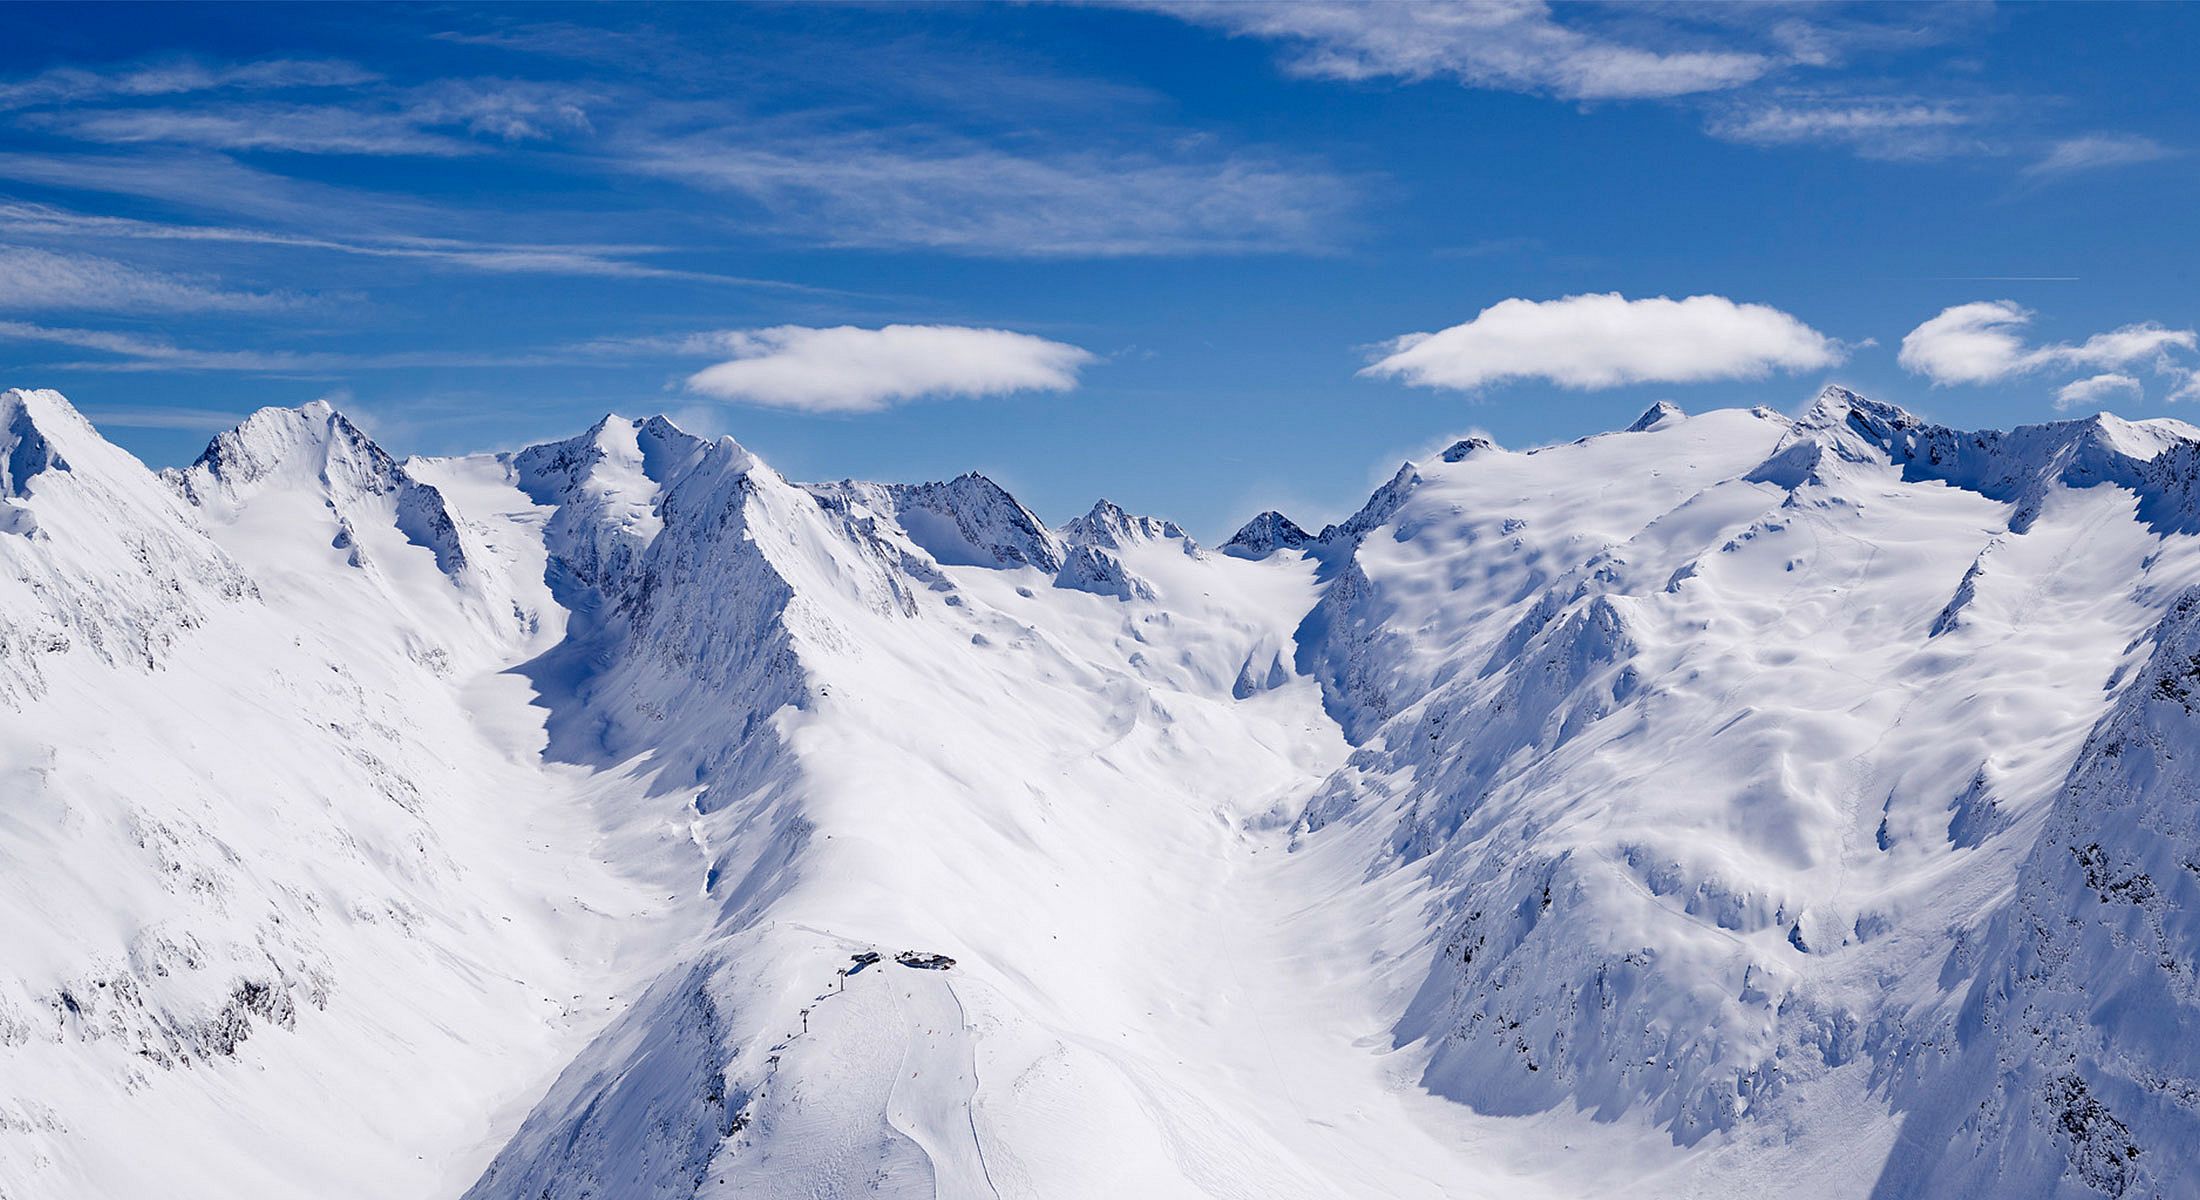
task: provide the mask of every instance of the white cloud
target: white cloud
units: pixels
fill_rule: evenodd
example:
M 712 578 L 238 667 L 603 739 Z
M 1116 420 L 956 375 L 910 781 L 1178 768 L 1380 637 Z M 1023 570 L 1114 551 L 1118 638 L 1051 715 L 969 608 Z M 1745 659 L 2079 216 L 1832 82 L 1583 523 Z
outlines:
M 1953 306 L 1919 325 L 1904 337 L 1898 358 L 1901 365 L 1913 373 L 1927 376 L 1937 385 L 1992 382 L 2029 369 L 2030 351 L 2013 330 L 2029 323 L 2030 313 L 2013 303 L 1989 301 Z
M 2025 176 L 2050 177 L 2159 160 L 2171 156 L 2173 151 L 2151 138 L 2139 135 L 2096 134 L 2056 141 L 2044 156 L 2024 169 Z
M 2196 343 L 2196 333 L 2191 330 L 2174 330 L 2152 323 L 2141 323 L 2122 327 L 2107 333 L 2094 335 L 2078 346 L 2051 348 L 2060 360 L 2081 367 L 2121 366 L 2148 360 L 2157 360 L 2173 349 L 2192 350 Z
M 1219 28 L 1233 34 L 1282 41 L 1294 48 L 1286 68 L 1301 75 L 1356 80 L 1390 77 L 1416 81 L 1447 75 L 1469 86 L 1545 94 L 1576 100 L 1661 98 L 1728 89 L 1755 81 L 1782 64 L 1778 58 L 1753 51 L 1636 44 L 1560 23 L 1542 0 L 1470 0 L 1464 3 L 1352 3 L 1315 0 L 1275 3 L 1260 0 L 1196 1 L 1150 5 L 1189 21 Z
M 2136 399 L 2143 395 L 2143 386 L 2137 378 L 2124 373 L 2103 373 L 2068 383 L 2058 390 L 2055 403 L 2057 410 L 2100 405 L 2109 397 L 2120 394 Z
M 1710 295 L 1632 300 L 1612 293 L 1571 296 L 1551 301 L 1507 299 L 1485 309 L 1471 321 L 1433 333 L 1408 334 L 1383 345 L 1384 355 L 1360 373 L 1398 378 L 1411 385 L 1469 390 L 1516 379 L 1540 378 L 1570 389 L 1597 389 L 1640 383 L 1678 383 L 1762 377 L 1775 370 L 1794 371 L 1832 366 L 1846 357 L 1843 346 L 1779 309 Z
M 890 325 L 882 328 L 784 326 L 719 335 L 720 344 L 734 357 L 696 373 L 687 382 L 692 390 L 715 398 L 811 412 L 863 412 L 879 410 L 899 402 L 935 396 L 987 396 L 1028 390 L 1065 391 L 1077 385 L 1077 371 L 1095 358 L 1078 347 L 1006 330 L 945 326 Z
M 254 311 L 290 307 L 302 302 L 300 297 L 278 293 L 238 291 L 178 276 L 138 269 L 109 259 L 86 255 L 58 253 L 21 246 L 0 245 L 0 308 L 20 310 L 134 312 Z
M 2146 322 L 2125 326 L 2075 344 L 2028 345 L 2021 334 L 2034 314 L 2011 301 L 1978 301 L 1951 307 L 1913 329 L 1903 340 L 1898 360 L 1905 369 L 1930 379 L 1936 386 L 1991 383 L 2051 368 L 2101 371 L 2164 358 L 2172 351 L 2194 349 L 2196 333 Z

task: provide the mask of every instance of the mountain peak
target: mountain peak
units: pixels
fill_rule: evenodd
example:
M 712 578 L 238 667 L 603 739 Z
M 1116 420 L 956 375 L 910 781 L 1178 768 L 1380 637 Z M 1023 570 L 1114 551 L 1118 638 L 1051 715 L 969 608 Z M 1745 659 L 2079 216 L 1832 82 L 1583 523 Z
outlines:
M 636 419 L 609 412 L 581 434 L 565 439 L 531 445 L 511 454 L 508 460 L 518 473 L 521 487 L 538 503 L 559 503 L 570 490 L 592 480 L 601 485 L 640 496 L 654 497 L 671 479 L 698 464 L 713 444 L 684 431 L 662 414 Z
M 1796 424 L 1793 437 L 1751 477 L 1791 486 L 1815 472 L 1824 452 L 1853 464 L 1893 464 L 1907 480 L 1933 479 L 2010 504 L 2009 529 L 2020 534 L 2033 526 L 2049 493 L 2058 487 L 2082 488 L 2104 483 L 2125 487 L 2138 497 L 2142 516 L 2157 529 L 2200 530 L 2200 473 L 2188 465 L 2200 459 L 2200 429 L 2179 421 L 2163 419 L 2132 421 L 2106 414 L 1996 430 L 1959 430 L 1921 418 L 1898 406 L 1865 398 L 1845 388 L 1828 387 Z
M 1626 427 L 1625 432 L 1645 432 L 1686 417 L 1686 413 L 1678 406 L 1668 401 L 1660 400 L 1651 405 L 1633 423 Z
M 1097 501 L 1088 513 L 1066 523 L 1060 530 L 1064 540 L 1073 545 L 1087 544 L 1118 551 L 1127 545 L 1169 539 L 1182 539 L 1188 552 L 1195 548 L 1187 533 L 1173 521 L 1130 513 L 1111 501 L 1104 498 Z
M 192 482 L 187 489 L 194 500 L 201 500 L 199 484 L 210 481 L 233 495 L 281 474 L 311 472 L 334 486 L 352 486 L 380 495 L 396 488 L 401 469 L 390 455 L 327 401 L 318 399 L 293 408 L 267 407 L 254 412 L 239 425 L 215 437 L 184 476 Z
M 1443 462 L 1450 463 L 1461 462 L 1473 454 L 1497 449 L 1496 443 L 1488 437 L 1476 435 L 1458 440 L 1444 450 L 1441 456 Z
M 660 412 L 642 420 L 639 425 L 640 431 L 653 437 L 676 440 L 680 439 L 699 440 L 665 415 Z
M 40 484 L 69 480 L 72 487 L 101 492 L 107 499 L 139 510 L 139 514 L 176 510 L 177 499 L 172 490 L 132 455 L 108 441 L 62 393 L 48 389 L 11 389 L 0 391 L 0 532 L 27 532 L 40 526 L 29 510 Z
M 828 505 L 854 500 L 893 519 L 914 542 L 941 564 L 995 567 L 1031 566 L 1050 573 L 1061 569 L 1064 549 L 1054 533 L 1000 485 L 979 472 L 969 471 L 948 481 L 917 484 L 885 484 L 851 481 L 809 486 L 811 493 Z
M 1279 511 L 1269 510 L 1261 513 L 1242 526 L 1222 547 L 1224 553 L 1234 557 L 1249 559 L 1263 559 L 1280 549 L 1299 549 L 1314 542 L 1314 537 Z
M 394 523 L 410 542 L 434 553 L 438 570 L 455 578 L 469 563 L 459 532 L 439 489 L 416 479 L 392 456 L 327 400 L 317 399 L 298 406 L 261 408 L 233 429 L 216 436 L 189 469 L 167 476 L 193 505 L 232 516 L 263 492 L 287 487 L 321 495 L 337 517 L 339 544 L 351 546 L 356 565 L 360 551 L 356 543 L 355 512 L 361 505 L 389 504 L 385 519 Z
M 1408 461 L 1403 463 L 1390 479 L 1375 491 L 1361 509 L 1341 523 L 1326 526 L 1316 540 L 1331 542 L 1342 539 L 1355 541 L 1369 531 L 1380 526 L 1402 505 L 1422 478 L 1414 463 Z
M 1869 435 L 1872 430 L 1897 431 L 1925 424 L 1922 420 L 1898 405 L 1870 399 L 1841 385 L 1826 385 L 1796 423 L 1799 429 L 1826 429 L 1851 421 Z
M 706 444 L 710 440 L 689 433 L 662 412 L 643 417 L 629 417 L 613 411 L 606 413 L 581 434 L 565 441 L 602 441 L 607 437 L 622 439 L 628 434 Z
M 29 478 L 28 537 L 0 533 L 0 784 L 28 817 L 0 822 L 0 856 L 30 869 L 0 906 L 28 940 L 0 1017 L 50 1042 L 0 1089 L 0 1105 L 53 1104 L 36 1136 L 68 1172 L 0 1160 L 10 1194 L 136 1194 L 73 1165 L 137 1162 L 150 1122 L 211 1130 L 202 1191 L 267 1173 L 264 1145 L 365 1120 L 360 1170 L 433 1187 L 495 1112 L 506 1140 L 469 1195 L 662 1194 L 882 1177 L 946 1195 L 982 1194 L 1002 1163 L 1037 1164 L 1022 1190 L 1197 1193 L 1221 1161 L 1244 1192 L 1402 1193 L 1431 1178 L 1473 1190 L 1477 1160 L 1589 1195 L 1632 1173 L 1709 1192 L 1839 1159 L 1895 1199 L 1991 1193 L 2021 1169 L 2031 1195 L 2188 1193 L 2187 1096 L 2157 1083 L 2200 1076 L 2194 1039 L 2163 1036 L 2200 947 L 2185 912 L 2200 778 L 2200 538 L 2162 536 L 2150 498 L 2200 492 L 2200 430 L 2103 417 L 1958 433 L 1841 390 L 1823 396 L 1811 429 L 1727 409 L 1676 428 L 1405 464 L 1322 546 L 1280 511 L 1260 512 L 1211 557 L 1179 556 L 1174 525 L 1098 502 L 1069 547 L 983 473 L 928 483 L 789 484 L 732 442 L 695 440 L 661 418 L 610 417 L 578 437 L 512 454 L 396 463 L 380 497 L 345 474 L 387 458 L 329 405 L 255 413 L 193 470 L 213 510 L 203 517 L 42 394 L 0 396 L 0 469 Z M 473 561 L 452 589 L 392 527 L 444 487 Z M 297 1154 L 265 1191 L 327 1193 L 325 1156 Z M 1310 1089 L 1328 1112 L 1370 1112 L 1346 1138 L 1307 1134 Z M 1396 1064 L 1364 1052 L 1371 1034 L 1412 1060 L 1414 1114 L 1398 1114 Z M 971 1062 L 1044 1075 L 1022 1095 L 973 1083 Z M 1233 989 L 1260 1008 L 1199 1003 L 1221 944 Z M 987 1122 L 992 1102 L 1041 1102 L 1062 1120 Z M 99 1100 L 117 1067 L 151 1082 L 122 1110 Z M 1151 1077 L 1123 1101 L 1122 1055 Z M 1782 1158 L 1734 1157 L 1769 1137 Z
M 88 425 L 59 392 L 12 389 L 0 393 L 0 492 L 17 498 L 28 496 L 30 480 L 48 471 L 69 471 L 69 463 L 54 443 L 49 428 L 57 424 Z
M 1119 558 L 1091 543 L 1079 542 L 1071 545 L 1054 583 L 1057 588 L 1080 591 L 1126 601 L 1155 599 L 1155 593 L 1151 584 L 1127 570 Z

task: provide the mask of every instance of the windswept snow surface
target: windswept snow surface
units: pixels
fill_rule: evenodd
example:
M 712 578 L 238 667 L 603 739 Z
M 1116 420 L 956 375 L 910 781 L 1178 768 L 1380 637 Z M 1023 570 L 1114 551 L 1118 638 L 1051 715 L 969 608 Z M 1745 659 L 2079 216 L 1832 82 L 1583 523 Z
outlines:
M 2200 737 L 2200 430 L 2110 417 L 1967 434 L 1831 388 L 1801 415 L 1656 407 L 1627 430 L 1519 453 L 1476 438 L 1399 470 L 1354 517 L 1315 534 L 1267 512 L 1217 551 L 1107 502 L 1052 530 L 992 482 L 791 484 L 738 444 L 626 417 L 517 453 L 398 462 L 327 405 L 259 412 L 185 471 L 149 473 L 48 391 L 0 397 L 0 1196 L 937 1197 L 2180 1196 L 2200 1194 L 2199 830 L 2191 758 Z

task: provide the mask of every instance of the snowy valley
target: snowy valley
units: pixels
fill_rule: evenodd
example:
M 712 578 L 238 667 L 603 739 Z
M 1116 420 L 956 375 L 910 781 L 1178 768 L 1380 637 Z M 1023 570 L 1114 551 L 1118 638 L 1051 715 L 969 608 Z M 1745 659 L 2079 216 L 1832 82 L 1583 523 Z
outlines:
M 927 483 L 791 482 L 736 442 L 615 415 L 573 438 L 501 454 L 396 460 L 327 403 L 258 412 L 185 470 L 149 471 L 49 390 L 0 392 L 0 1017 L 0 1197 L 900 1197 L 2171 1197 L 2200 1186 L 2200 428 L 2109 417 L 1964 433 L 1831 387 L 1801 412 L 1654 408 L 1628 429 L 1520 452 L 1474 438 L 1401 468 L 1352 518 L 1315 532 L 1268 512 L 1219 547 L 1106 502 L 1054 528 L 980 474 Z

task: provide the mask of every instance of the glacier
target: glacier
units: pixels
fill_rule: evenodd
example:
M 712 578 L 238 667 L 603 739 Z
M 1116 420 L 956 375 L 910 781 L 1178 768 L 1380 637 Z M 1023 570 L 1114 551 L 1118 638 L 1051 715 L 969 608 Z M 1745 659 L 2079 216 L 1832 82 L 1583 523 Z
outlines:
M 503 453 L 397 459 L 328 403 L 257 412 L 184 469 L 148 470 L 51 391 L 0 391 L 0 1047 L 0 1197 L 1098 1197 L 1494 1196 L 2149 1197 L 2200 1196 L 2200 659 L 2200 428 L 2102 417 L 1962 432 L 1832 386 L 1799 411 L 1653 408 L 1624 430 L 1517 451 L 1474 436 L 1398 468 L 1355 515 L 1317 531 L 1267 511 L 1215 548 L 1107 501 L 1055 528 L 979 473 L 939 482 L 790 481 L 732 438 L 697 438 L 664 418 L 609 416 L 575 437 Z

